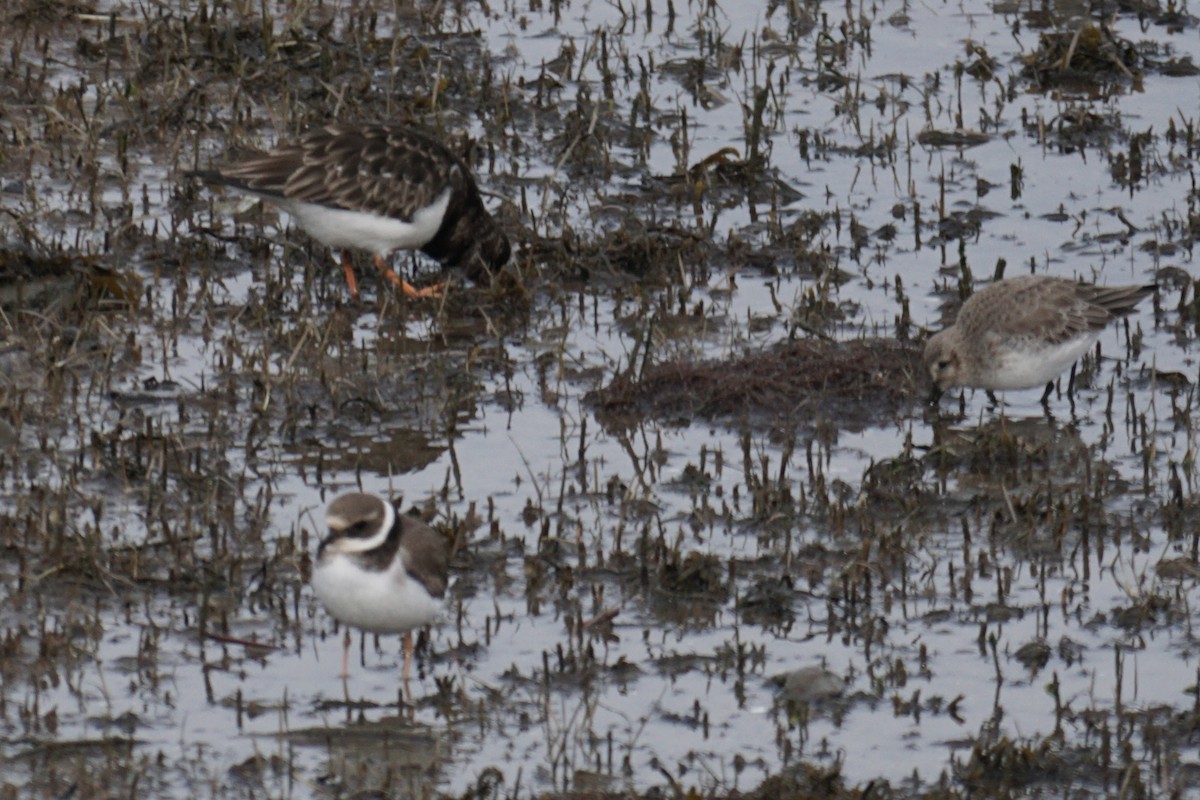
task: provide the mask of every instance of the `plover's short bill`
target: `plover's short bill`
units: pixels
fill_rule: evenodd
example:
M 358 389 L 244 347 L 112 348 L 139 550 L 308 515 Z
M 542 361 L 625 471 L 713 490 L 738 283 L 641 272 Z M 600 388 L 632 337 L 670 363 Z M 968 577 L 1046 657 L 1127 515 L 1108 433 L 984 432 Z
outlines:
M 1046 385 L 1043 402 L 1048 399 L 1055 378 L 1089 350 L 1104 327 L 1117 318 L 1133 312 L 1138 302 L 1155 291 L 1155 285 L 1097 286 L 1059 278 L 1027 275 L 998 281 L 972 295 L 961 308 L 954 324 L 930 338 L 925 347 L 924 361 L 934 384 L 934 401 L 944 390 L 957 386 L 981 388 L 989 391 L 1026 389 Z
M 449 553 L 445 540 L 420 520 L 398 513 L 390 503 L 372 494 L 351 493 L 336 498 L 327 508 L 328 535 L 320 544 L 311 582 L 314 592 L 332 616 L 345 625 L 376 633 L 404 633 L 403 680 L 408 681 L 413 653 L 412 630 L 435 621 L 441 615 L 448 576 Z M 343 640 L 342 678 L 348 676 L 348 660 L 351 637 L 348 627 Z
M 461 267 L 472 280 L 487 281 L 510 260 L 511 249 L 507 237 L 484 206 L 476 184 L 465 163 L 441 143 L 414 128 L 397 125 L 334 125 L 308 131 L 298 141 L 217 169 L 187 173 L 212 183 L 227 185 L 274 203 L 285 211 L 314 238 L 328 246 L 341 249 L 342 264 L 351 295 L 357 297 L 357 284 L 348 251 L 355 248 L 369 250 L 382 274 L 411 297 L 435 296 L 441 293 L 441 285 L 418 290 L 396 275 L 387 265 L 387 256 L 397 249 L 419 249 L 447 267 Z

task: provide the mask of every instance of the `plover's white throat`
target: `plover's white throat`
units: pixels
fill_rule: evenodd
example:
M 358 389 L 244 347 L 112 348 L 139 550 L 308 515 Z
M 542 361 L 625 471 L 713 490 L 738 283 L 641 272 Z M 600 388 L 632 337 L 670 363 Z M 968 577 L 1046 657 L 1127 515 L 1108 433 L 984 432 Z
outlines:
M 993 390 L 1020 390 L 1046 385 L 1043 401 L 1047 400 L 1055 378 L 1088 351 L 1104 327 L 1117 318 L 1133 312 L 1139 301 L 1156 290 L 1155 285 L 1099 286 L 1046 276 L 1021 276 L 999 281 L 973 294 L 962 306 L 953 325 L 933 336 L 925 346 L 924 361 L 935 386 L 935 398 L 947 388 L 965 386 Z
M 445 265 L 461 267 L 472 280 L 487 281 L 510 260 L 511 248 L 506 236 L 483 205 L 478 188 L 465 163 L 442 144 L 424 133 L 401 125 L 336 125 L 310 130 L 297 141 L 214 170 L 189 173 L 212 183 L 227 185 L 268 200 L 288 212 L 314 239 L 342 250 L 342 264 L 351 294 L 357 297 L 357 284 L 347 251 L 357 248 L 371 251 L 382 274 L 411 297 L 440 294 L 441 286 L 418 290 L 391 272 L 385 259 L 396 249 L 419 249 Z
M 413 652 L 412 630 L 435 621 L 441 615 L 448 576 L 449 553 L 445 540 L 421 521 L 406 515 L 397 514 L 392 505 L 376 495 L 354 493 L 340 496 L 327 509 L 328 536 L 321 542 L 311 581 L 314 592 L 332 616 L 344 624 L 375 633 L 404 633 L 404 653 L 403 680 L 408 680 Z M 348 656 L 351 639 L 348 628 L 344 638 L 342 677 L 348 675 Z

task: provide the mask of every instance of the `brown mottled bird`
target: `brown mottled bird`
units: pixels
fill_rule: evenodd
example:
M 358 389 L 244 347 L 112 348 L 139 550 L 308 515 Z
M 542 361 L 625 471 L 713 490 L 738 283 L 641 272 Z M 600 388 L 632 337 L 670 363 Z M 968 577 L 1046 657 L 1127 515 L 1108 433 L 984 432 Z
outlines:
M 370 251 L 385 277 L 411 297 L 438 296 L 444 285 L 417 290 L 387 267 L 387 257 L 396 249 L 419 249 L 446 267 L 461 267 L 472 280 L 487 282 L 508 262 L 512 251 L 507 237 L 482 203 L 479 190 L 465 163 L 432 136 L 405 125 L 353 125 L 335 124 L 308 131 L 297 141 L 216 169 L 187 173 L 211 183 L 227 185 L 266 200 L 288 212 L 312 237 L 325 244 L 342 250 L 342 264 L 351 295 L 357 297 L 357 284 L 348 251 L 356 248 Z
M 1134 311 L 1138 302 L 1155 291 L 1155 285 L 1097 286 L 1054 277 L 1026 275 L 998 281 L 972 295 L 962 306 L 954 324 L 930 338 L 925 347 L 924 361 L 935 386 L 935 401 L 942 391 L 957 385 L 994 390 L 1019 390 L 1047 384 L 1043 402 L 1048 398 L 1054 378 L 1086 353 L 1109 323 Z

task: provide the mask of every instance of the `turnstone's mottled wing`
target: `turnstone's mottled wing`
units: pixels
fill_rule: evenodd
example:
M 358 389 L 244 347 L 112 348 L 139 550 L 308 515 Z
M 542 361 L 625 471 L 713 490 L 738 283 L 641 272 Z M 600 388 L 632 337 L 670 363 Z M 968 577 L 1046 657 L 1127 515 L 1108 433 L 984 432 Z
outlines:
M 418 210 L 433 204 L 446 189 L 477 196 L 478 192 L 461 161 L 442 145 L 409 128 L 394 126 L 363 126 L 333 125 L 307 132 L 299 141 L 218 170 L 223 182 L 254 193 L 411 221 Z

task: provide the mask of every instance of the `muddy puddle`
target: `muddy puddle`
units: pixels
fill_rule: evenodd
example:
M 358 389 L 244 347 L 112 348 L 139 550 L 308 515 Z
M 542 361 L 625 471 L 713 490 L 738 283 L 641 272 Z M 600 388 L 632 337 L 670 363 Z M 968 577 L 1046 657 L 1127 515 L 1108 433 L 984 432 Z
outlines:
M 1200 24 L 1185 6 L 1134 3 L 1091 10 L 1075 4 L 908 5 L 531 2 L 527 4 L 38 2 L 0 1 L 0 647 L 0 797 L 1192 796 L 1196 791 L 1197 661 L 1190 609 L 1200 601 L 1195 454 L 1197 184 Z M 183 176 L 328 120 L 402 120 L 434 130 L 469 160 L 517 255 L 492 287 L 456 280 L 444 300 L 405 301 L 359 260 L 362 300 L 350 301 L 335 256 L 290 225 L 287 216 Z M 1159 294 L 1110 330 L 1043 410 L 1037 390 L 1009 394 L 1000 408 L 970 390 L 928 407 L 916 354 L 976 284 L 1030 271 L 1114 284 L 1157 282 Z M 398 637 L 355 637 L 349 680 L 339 680 L 342 634 L 307 587 L 327 501 L 355 487 L 397 497 L 455 542 L 448 617 L 420 641 L 417 676 L 403 693 Z M 393 265 L 429 284 L 437 267 L 404 253 Z

